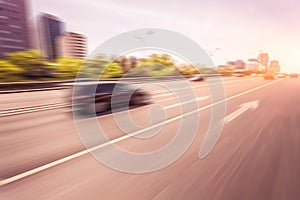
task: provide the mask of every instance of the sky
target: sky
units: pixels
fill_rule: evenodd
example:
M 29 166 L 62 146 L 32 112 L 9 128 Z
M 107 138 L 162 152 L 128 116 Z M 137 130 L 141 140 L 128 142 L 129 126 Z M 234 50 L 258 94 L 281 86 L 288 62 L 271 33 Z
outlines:
M 62 0 L 58 1 L 48 0 L 30 0 L 31 17 L 36 16 L 40 12 L 46 12 L 57 16 L 65 22 L 68 30 L 84 34 L 88 37 L 88 48 L 90 53 L 96 49 L 100 44 L 114 36 L 124 32 L 142 28 L 160 28 L 172 30 L 182 34 L 188 37 L 197 43 L 208 52 L 212 53 L 212 59 L 216 65 L 225 63 L 230 60 L 256 58 L 260 50 L 268 52 L 271 60 L 279 60 L 282 70 L 288 72 L 300 72 L 300 16 L 299 12 L 300 8 L 300 1 L 296 0 L 178 0 L 153 0 L 149 1 L 133 0 Z

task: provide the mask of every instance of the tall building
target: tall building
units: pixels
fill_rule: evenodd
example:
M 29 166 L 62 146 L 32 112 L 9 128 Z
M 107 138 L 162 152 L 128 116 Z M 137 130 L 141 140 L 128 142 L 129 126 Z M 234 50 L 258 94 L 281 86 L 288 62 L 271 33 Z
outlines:
M 83 59 L 86 57 L 87 53 L 87 40 L 85 36 L 81 34 L 72 32 L 66 32 L 66 33 L 58 37 L 56 42 L 57 42 L 58 51 L 58 55 L 61 56 L 70 56 Z
M 27 25 L 26 0 L 0 0 L 0 57 L 5 56 L 5 54 L 24 50 L 29 48 L 28 29 Z
M 261 51 L 258 56 L 257 60 L 264 66 L 266 71 L 267 71 L 269 59 L 269 54 L 267 52 Z
M 258 60 L 254 58 L 251 58 L 247 60 L 245 66 L 246 66 L 245 68 L 249 71 L 255 72 L 256 73 L 260 73 L 264 71 L 265 71 L 265 66 L 262 65 Z
M 39 48 L 43 53 L 44 57 L 49 60 L 53 60 L 57 58 L 59 56 L 58 52 L 58 48 L 56 44 L 56 39 L 64 33 L 64 22 L 61 21 L 58 17 L 48 14 L 42 13 L 38 18 L 37 23 L 38 43 L 37 41 L 38 46 L 38 50 Z
M 280 66 L 279 61 L 275 60 L 274 60 L 270 61 L 270 63 L 269 70 L 273 72 L 278 73 L 281 71 L 281 67 Z

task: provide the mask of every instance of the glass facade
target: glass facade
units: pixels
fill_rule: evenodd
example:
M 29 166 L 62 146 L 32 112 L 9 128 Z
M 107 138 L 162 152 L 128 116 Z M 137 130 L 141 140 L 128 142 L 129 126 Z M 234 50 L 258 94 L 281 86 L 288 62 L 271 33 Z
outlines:
M 27 22 L 26 7 L 25 0 L 0 0 L 0 57 L 4 57 L 6 54 L 18 51 L 21 51 L 29 48 L 28 29 Z
M 59 56 L 58 53 L 58 48 L 56 44 L 56 40 L 59 36 L 63 34 L 64 30 L 64 23 L 57 18 L 53 16 L 46 14 L 42 14 L 40 17 L 40 28 L 39 28 L 41 44 L 41 48 L 44 53 L 46 58 L 50 60 L 54 60 L 55 59 Z

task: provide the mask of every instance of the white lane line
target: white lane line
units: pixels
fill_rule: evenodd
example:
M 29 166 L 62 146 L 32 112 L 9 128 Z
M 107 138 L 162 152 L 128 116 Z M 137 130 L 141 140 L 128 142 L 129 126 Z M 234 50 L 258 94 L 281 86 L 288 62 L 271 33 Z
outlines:
M 194 102 L 202 101 L 210 98 L 210 96 L 204 96 L 206 97 L 201 97 L 187 101 L 180 103 L 174 104 L 169 106 L 163 107 L 166 109 L 174 108 L 175 107 L 180 106 Z
M 90 150 L 84 150 L 82 151 L 66 157 L 50 163 L 36 168 L 23 173 L 17 175 L 0 181 L 0 186 L 3 186 L 8 184 L 19 180 L 37 173 L 48 169 L 63 163 L 69 161 L 87 154 L 90 152 L 98 150 L 102 148 L 116 143 L 127 139 L 133 136 L 143 133 L 143 132 L 160 126 L 177 120 L 182 118 L 199 112 L 210 108 L 215 105 L 229 101 L 244 95 L 255 91 L 260 89 L 271 85 L 277 83 L 282 80 L 275 80 L 277 81 L 270 82 L 261 86 L 252 89 L 233 96 L 228 98 L 224 100 L 219 101 L 213 104 L 210 104 L 206 106 L 200 108 L 194 111 L 180 115 L 176 117 L 169 119 L 165 121 L 140 130 L 135 132 L 110 141 L 105 143 L 89 149 Z
M 60 104 L 56 104 L 50 105 L 40 106 L 29 108 L 20 108 L 13 110 L 9 110 L 0 112 L 0 117 L 6 117 L 16 115 L 31 113 L 39 111 L 44 111 L 56 109 L 61 108 L 69 107 L 72 105 L 65 103 L 58 103 Z
M 246 79 L 233 80 L 227 81 L 222 81 L 219 83 L 217 83 L 209 84 L 209 86 L 213 86 L 222 84 L 229 83 L 241 82 L 249 80 L 254 80 L 259 78 L 248 78 Z M 200 84 L 195 86 L 185 87 L 173 90 L 176 91 L 178 91 L 187 89 L 191 88 L 195 89 L 193 88 L 198 88 L 208 86 L 208 84 L 204 83 Z M 153 91 L 152 94 L 159 94 L 163 92 L 167 92 L 167 90 L 155 90 L 157 91 Z
M 157 97 L 168 96 L 175 95 L 172 93 L 163 93 L 165 94 L 155 95 L 152 97 Z
M 156 102 L 161 102 L 165 101 L 174 100 L 174 99 L 178 100 L 176 96 L 173 97 L 164 99 L 155 101 Z M 187 94 L 189 95 L 180 95 L 181 99 L 182 97 L 186 97 L 190 96 L 192 98 L 195 96 L 191 94 Z

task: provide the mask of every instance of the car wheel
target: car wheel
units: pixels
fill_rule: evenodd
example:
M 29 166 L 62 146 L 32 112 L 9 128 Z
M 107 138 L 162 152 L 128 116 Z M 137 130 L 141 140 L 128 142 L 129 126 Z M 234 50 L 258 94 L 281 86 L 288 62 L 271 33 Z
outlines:
M 145 104 L 146 99 L 144 95 L 138 94 L 139 95 L 134 95 L 131 100 L 131 102 L 130 100 L 131 105 L 140 105 Z
M 108 110 L 109 109 L 109 105 L 108 102 L 97 102 L 93 105 L 94 104 L 89 104 L 87 110 L 87 111 L 89 114 L 100 113 Z M 94 108 L 92 107 L 95 106 Z

